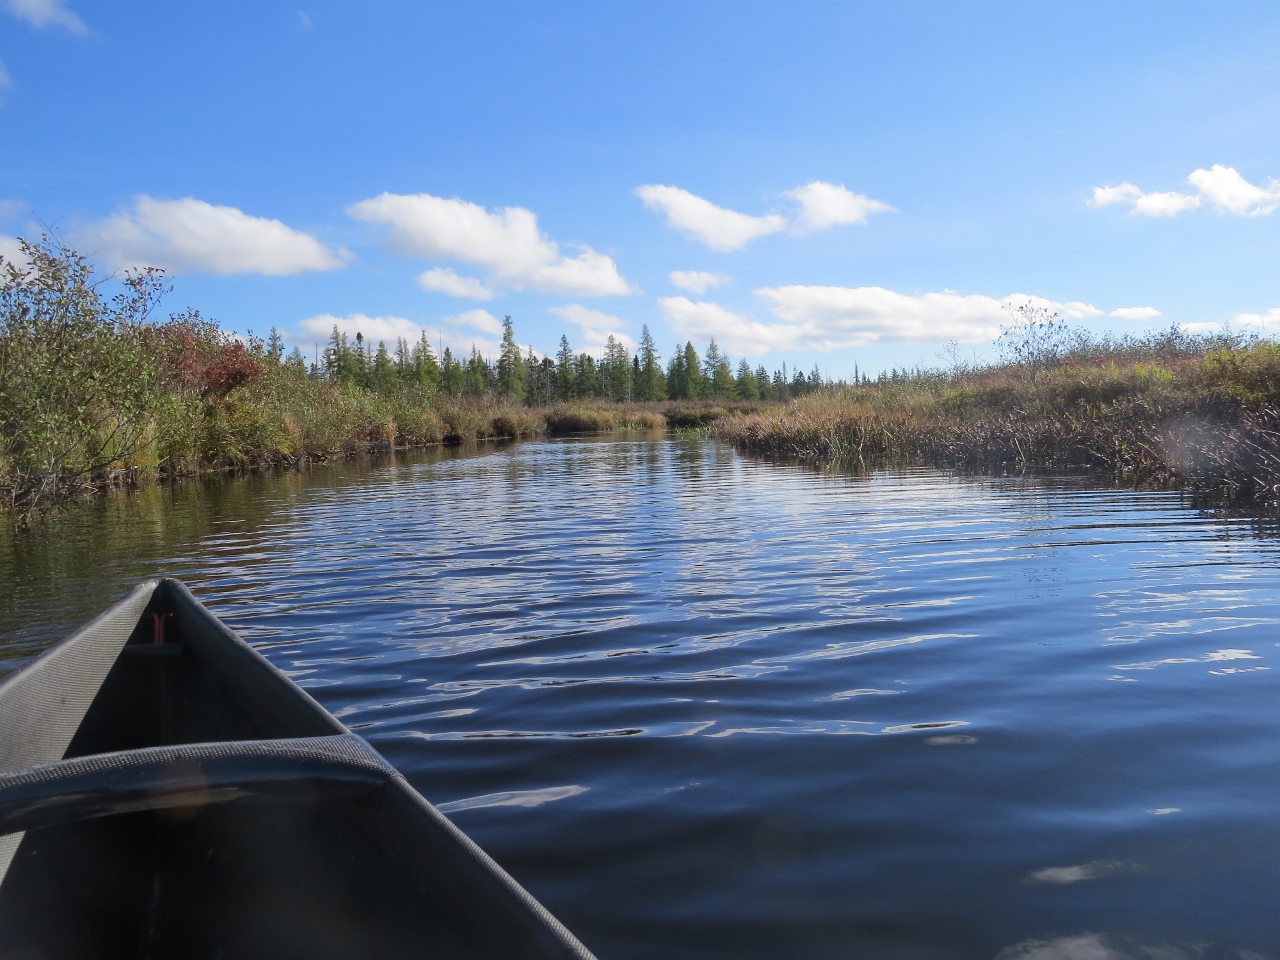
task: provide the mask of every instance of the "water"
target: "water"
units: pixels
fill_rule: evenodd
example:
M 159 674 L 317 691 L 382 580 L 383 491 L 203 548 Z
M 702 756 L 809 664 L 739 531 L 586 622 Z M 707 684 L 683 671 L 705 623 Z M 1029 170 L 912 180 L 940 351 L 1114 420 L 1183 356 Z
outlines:
M 42 537 L 0 535 L 0 573 L 11 597 L 0 617 L 4 667 L 10 670 L 148 576 L 180 575 L 217 613 L 380 750 L 603 958 L 977 958 L 1083 960 L 1280 956 L 1280 670 L 1280 546 L 1246 522 L 1202 515 L 1173 494 L 1092 489 L 1080 480 L 966 479 L 919 469 L 855 477 L 753 462 L 707 440 L 529 442 L 142 493 L 57 521 Z

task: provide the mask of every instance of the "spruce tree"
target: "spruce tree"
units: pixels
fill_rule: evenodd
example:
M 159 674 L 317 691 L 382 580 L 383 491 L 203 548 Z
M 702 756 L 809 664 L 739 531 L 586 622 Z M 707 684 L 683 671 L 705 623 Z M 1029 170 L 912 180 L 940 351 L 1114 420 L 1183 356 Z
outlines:
M 566 336 L 562 334 L 558 351 L 556 355 L 555 384 L 556 399 L 563 401 L 567 401 L 575 397 L 575 381 L 574 356 Z
M 684 366 L 686 379 L 686 386 L 685 397 L 689 399 L 698 399 L 707 395 L 706 378 L 703 373 L 701 361 L 696 350 L 690 341 L 687 341 L 684 350 Z
M 638 357 L 639 365 L 636 390 L 636 399 L 645 402 L 652 402 L 666 399 L 667 389 L 655 343 L 647 325 L 643 325 Z
M 759 398 L 759 391 L 755 375 L 745 357 L 739 364 L 734 384 L 737 397 L 744 400 L 754 400 Z
M 506 315 L 503 322 L 503 333 L 500 353 L 497 366 L 497 387 L 499 395 L 505 398 L 522 398 L 524 393 L 524 365 L 520 350 L 515 341 L 511 316 Z

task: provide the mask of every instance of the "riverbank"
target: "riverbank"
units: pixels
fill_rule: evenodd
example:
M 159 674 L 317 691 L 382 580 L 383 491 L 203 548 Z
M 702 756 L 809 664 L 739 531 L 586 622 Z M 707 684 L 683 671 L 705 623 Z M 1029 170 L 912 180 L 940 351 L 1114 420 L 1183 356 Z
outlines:
M 700 427 L 727 413 L 760 411 L 775 397 L 794 396 L 826 387 L 818 371 L 787 379 L 743 366 L 735 380 L 727 356 L 710 343 L 705 359 L 688 343 L 664 372 L 646 328 L 637 355 L 610 338 L 603 359 L 572 354 L 566 340 L 557 359 L 521 353 L 508 316 L 496 364 L 474 349 L 465 364 L 445 348 L 437 358 L 424 334 L 419 344 L 373 345 L 358 333 L 354 345 L 336 327 L 322 360 L 309 365 L 296 347 L 288 356 L 275 329 L 267 339 L 232 335 L 192 308 L 159 321 L 152 318 L 168 289 L 161 271 L 148 269 L 101 278 L 86 259 L 49 236 L 38 243 L 20 242 L 25 263 L 0 261 L 0 503 L 21 524 L 38 512 L 107 488 L 214 472 L 272 468 L 374 452 L 498 438 L 520 439 L 547 434 Z
M 784 409 L 731 415 L 716 422 L 712 433 L 744 452 L 824 463 L 858 464 L 896 457 L 980 469 L 1040 466 L 1088 467 L 1137 484 L 1182 486 L 1228 501 L 1280 508 L 1280 345 L 1228 335 L 1197 339 L 1172 332 L 1138 341 L 1087 343 L 1045 359 L 956 372 L 925 371 L 800 399 Z

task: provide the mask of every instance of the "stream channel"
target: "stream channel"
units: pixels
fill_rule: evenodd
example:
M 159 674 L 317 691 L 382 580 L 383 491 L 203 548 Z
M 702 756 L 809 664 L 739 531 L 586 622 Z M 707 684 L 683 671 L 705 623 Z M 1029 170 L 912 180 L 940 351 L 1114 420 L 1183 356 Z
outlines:
M 1280 583 L 1280 541 L 1256 521 L 1199 512 L 1177 493 L 1108 489 L 1081 477 L 975 478 L 919 468 L 848 474 L 752 461 L 711 440 L 627 437 L 470 446 L 281 474 L 157 487 L 87 505 L 24 534 L 0 530 L 0 672 L 9 673 L 148 577 L 176 575 L 233 628 L 383 754 L 604 960 L 753 960 L 757 958 L 940 958 L 1082 960 L 1280 957 Z

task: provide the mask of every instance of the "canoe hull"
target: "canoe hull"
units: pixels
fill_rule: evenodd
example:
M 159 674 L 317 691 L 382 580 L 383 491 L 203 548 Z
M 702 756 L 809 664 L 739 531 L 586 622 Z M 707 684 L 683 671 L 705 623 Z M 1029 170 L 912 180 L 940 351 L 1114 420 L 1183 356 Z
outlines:
M 176 580 L 146 584 L 115 609 L 135 619 L 123 642 L 120 616 L 101 618 L 0 688 L 0 716 L 5 744 L 0 750 L 0 811 L 31 819 L 32 765 L 51 765 L 35 778 L 60 778 L 78 794 L 60 800 L 70 819 L 7 836 L 13 855 L 0 887 L 0 954 L 63 958 L 153 957 L 214 958 L 590 958 L 591 954 L 537 902 L 371 750 L 368 788 L 343 790 L 340 756 L 331 776 L 289 777 L 290 741 L 322 756 L 326 745 L 360 740 L 217 620 Z M 20 741 L 34 714 L 48 735 L 37 750 Z M 44 671 L 37 685 L 21 678 Z

